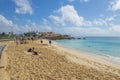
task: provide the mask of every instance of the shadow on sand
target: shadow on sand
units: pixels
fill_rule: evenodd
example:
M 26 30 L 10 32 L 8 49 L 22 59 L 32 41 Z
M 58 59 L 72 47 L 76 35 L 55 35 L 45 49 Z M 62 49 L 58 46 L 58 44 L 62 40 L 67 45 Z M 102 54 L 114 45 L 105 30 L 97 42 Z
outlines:
M 0 69 L 4 68 L 4 66 L 0 66 Z

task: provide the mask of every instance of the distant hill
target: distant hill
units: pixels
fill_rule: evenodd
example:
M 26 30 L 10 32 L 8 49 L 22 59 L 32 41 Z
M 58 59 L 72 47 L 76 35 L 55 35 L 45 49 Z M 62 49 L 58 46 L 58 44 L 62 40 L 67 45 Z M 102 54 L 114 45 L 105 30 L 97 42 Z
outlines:
M 76 38 L 69 36 L 71 35 L 62 34 L 51 32 L 36 32 L 32 31 L 34 32 L 27 32 L 23 34 L 13 34 L 13 32 L 4 33 L 6 32 L 4 32 L 0 33 L 0 39 L 14 39 L 16 37 L 23 37 L 29 39 L 34 38 L 39 39 L 37 38 L 49 39 L 54 40 L 67 39 L 74 39 Z
M 71 35 L 65 35 L 67 34 L 63 35 L 58 33 L 50 32 L 28 32 L 23 34 L 27 37 L 31 37 L 42 38 L 55 40 L 62 39 L 74 39 L 74 37 L 69 36 Z

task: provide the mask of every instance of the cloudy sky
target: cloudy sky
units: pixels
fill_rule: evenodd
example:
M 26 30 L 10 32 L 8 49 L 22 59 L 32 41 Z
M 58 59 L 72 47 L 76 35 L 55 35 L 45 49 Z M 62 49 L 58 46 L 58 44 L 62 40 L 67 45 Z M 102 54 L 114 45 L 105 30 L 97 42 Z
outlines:
M 120 0 L 0 0 L 0 32 L 8 32 L 12 31 L 16 33 L 21 33 L 31 31 L 51 31 L 64 34 L 68 34 L 74 36 L 120 36 Z

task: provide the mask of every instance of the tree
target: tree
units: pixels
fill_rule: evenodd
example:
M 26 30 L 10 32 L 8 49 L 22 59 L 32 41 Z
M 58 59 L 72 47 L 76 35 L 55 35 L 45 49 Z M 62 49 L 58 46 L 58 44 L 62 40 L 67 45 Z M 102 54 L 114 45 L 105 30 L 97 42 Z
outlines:
M 2 32 L 2 36 L 5 36 L 5 32 Z

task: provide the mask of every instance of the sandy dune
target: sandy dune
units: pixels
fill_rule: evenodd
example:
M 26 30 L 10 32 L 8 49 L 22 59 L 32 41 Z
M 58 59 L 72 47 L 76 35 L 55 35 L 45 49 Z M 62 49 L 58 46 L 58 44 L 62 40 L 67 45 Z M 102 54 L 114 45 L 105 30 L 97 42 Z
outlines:
M 16 46 L 17 45 L 13 42 L 10 42 L 5 49 L 3 54 L 2 57 L 2 61 L 1 65 L 5 67 L 1 69 L 2 71 L 2 79 L 0 79 L 1 80 L 120 80 L 120 71 L 119 67 L 116 66 L 104 61 L 94 57 L 84 54 L 77 54 L 76 52 L 68 50 L 64 48 L 60 47 L 56 45 L 50 45 L 52 46 L 46 44 L 42 45 L 39 42 L 41 41 L 33 41 L 35 42 L 29 41 L 28 44 L 23 44 Z M 26 50 L 31 47 L 35 47 L 35 50 L 41 53 L 39 54 L 41 55 L 30 55 L 25 53 Z

